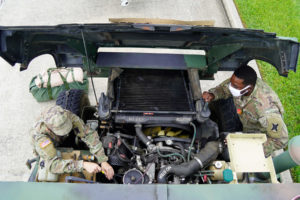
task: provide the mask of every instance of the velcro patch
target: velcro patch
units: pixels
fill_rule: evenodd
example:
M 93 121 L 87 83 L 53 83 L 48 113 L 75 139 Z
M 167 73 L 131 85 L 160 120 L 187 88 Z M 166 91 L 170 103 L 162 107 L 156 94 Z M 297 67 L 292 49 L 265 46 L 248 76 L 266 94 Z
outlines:
M 282 134 L 283 122 L 282 118 L 279 116 L 273 116 L 268 118 L 267 117 L 267 122 L 268 126 L 267 129 L 267 133 L 270 137 L 275 138 L 281 138 Z
M 45 140 L 44 142 L 40 143 L 40 147 L 43 148 L 44 148 L 51 144 L 53 142 L 49 139 Z
M 237 109 L 237 114 L 241 115 L 243 113 L 242 109 L 237 108 L 239 109 Z

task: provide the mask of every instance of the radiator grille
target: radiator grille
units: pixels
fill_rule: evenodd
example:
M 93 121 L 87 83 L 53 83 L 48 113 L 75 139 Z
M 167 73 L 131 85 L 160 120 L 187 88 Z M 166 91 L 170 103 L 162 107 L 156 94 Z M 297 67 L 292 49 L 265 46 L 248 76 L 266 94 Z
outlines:
M 126 69 L 116 81 L 115 86 L 115 92 L 117 92 L 117 99 L 116 106 L 118 110 L 147 111 L 193 111 L 192 107 L 190 95 L 186 79 L 185 72 L 176 70 L 156 70 Z

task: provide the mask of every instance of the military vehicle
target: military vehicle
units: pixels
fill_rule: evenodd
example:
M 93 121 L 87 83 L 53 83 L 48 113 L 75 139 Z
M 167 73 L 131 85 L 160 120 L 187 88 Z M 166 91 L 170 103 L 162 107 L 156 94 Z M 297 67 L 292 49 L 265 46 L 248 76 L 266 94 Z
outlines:
M 0 56 L 13 66 L 17 63 L 21 64 L 21 70 L 26 70 L 30 62 L 39 55 L 48 54 L 52 55 L 57 67 L 82 67 L 92 77 L 108 77 L 107 93 L 102 93 L 96 105 L 89 105 L 86 95 L 83 91 L 74 89 L 61 93 L 56 103 L 80 116 L 89 126 L 98 132 L 109 160 L 115 171 L 114 179 L 108 182 L 102 174 L 70 174 L 59 177 L 52 174 L 40 179 L 40 159 L 35 159 L 27 163 L 37 161 L 28 182 L 58 181 L 73 182 L 73 184 L 51 183 L 0 183 L 3 196 L 9 198 L 44 198 L 97 199 L 101 198 L 116 199 L 124 198 L 145 199 L 184 199 L 209 198 L 220 199 L 225 198 L 288 199 L 297 198 L 300 190 L 299 184 L 278 184 L 277 174 L 299 163 L 299 137 L 292 140 L 289 145 L 290 149 L 277 159 L 264 158 L 262 144 L 266 139 L 265 134 L 233 134 L 241 131 L 232 103 L 228 100 L 209 105 L 201 99 L 202 92 L 199 80 L 213 80 L 217 71 L 232 71 L 242 64 L 255 59 L 266 61 L 276 68 L 279 75 L 287 77 L 290 70 L 296 71 L 300 43 L 291 38 L 282 38 L 273 33 L 267 33 L 261 30 L 222 28 L 206 26 L 152 24 L 132 23 L 113 23 L 111 24 L 71 24 L 51 26 L 0 27 Z M 93 156 L 88 154 L 86 146 L 74 137 L 59 148 L 63 157 L 71 157 L 77 159 L 93 160 Z M 175 53 L 157 53 L 163 49 L 180 50 Z M 135 52 L 120 52 L 116 50 L 135 47 Z M 151 53 L 139 50 L 140 48 L 153 50 Z M 20 188 L 18 193 L 10 192 L 16 187 Z M 247 157 L 242 155 L 251 148 L 251 153 L 247 153 Z M 29 191 L 35 191 L 32 197 L 28 195 Z M 228 145 L 229 157 L 225 152 Z M 194 49 L 198 53 L 189 53 Z M 104 48 L 112 50 L 103 52 Z M 223 143 L 226 137 L 227 145 Z M 258 182 L 267 184 L 253 184 Z

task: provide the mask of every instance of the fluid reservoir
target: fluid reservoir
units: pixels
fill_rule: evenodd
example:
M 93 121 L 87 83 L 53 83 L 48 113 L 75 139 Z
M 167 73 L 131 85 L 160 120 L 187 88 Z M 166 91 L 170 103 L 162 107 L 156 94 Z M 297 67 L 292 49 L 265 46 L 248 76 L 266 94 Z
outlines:
M 209 170 L 213 171 L 214 175 L 211 178 L 211 180 L 220 181 L 224 181 L 224 176 L 223 174 L 224 170 L 230 169 L 229 164 L 224 161 L 214 161 L 210 167 L 209 166 Z M 237 173 L 237 176 L 238 180 L 242 180 L 243 176 L 243 174 L 241 173 Z

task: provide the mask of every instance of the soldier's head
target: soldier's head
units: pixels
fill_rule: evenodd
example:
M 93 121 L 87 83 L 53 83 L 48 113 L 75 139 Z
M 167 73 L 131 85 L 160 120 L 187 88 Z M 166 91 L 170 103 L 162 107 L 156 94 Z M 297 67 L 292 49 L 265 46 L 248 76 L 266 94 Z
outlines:
M 72 122 L 69 116 L 69 113 L 63 109 L 59 106 L 55 106 L 51 107 L 44 112 L 42 117 L 45 124 L 53 133 L 59 136 L 64 136 L 69 134 L 69 133 L 72 129 Z
M 255 86 L 257 78 L 257 75 L 254 69 L 247 65 L 242 65 L 234 71 L 234 73 L 231 78 L 230 80 L 229 89 L 233 96 L 238 97 L 243 95 L 248 96 L 251 94 Z

